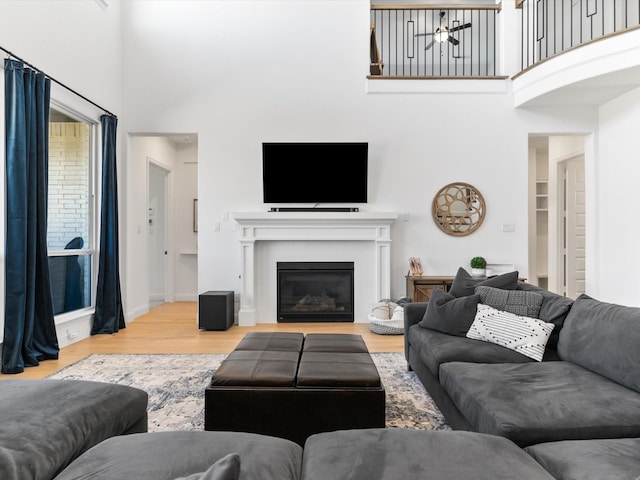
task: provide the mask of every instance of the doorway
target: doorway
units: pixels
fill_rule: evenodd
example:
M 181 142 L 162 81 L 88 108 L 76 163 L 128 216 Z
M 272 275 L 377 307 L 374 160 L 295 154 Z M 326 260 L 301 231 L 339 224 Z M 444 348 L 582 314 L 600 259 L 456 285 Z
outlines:
M 163 302 L 187 301 L 194 302 L 198 299 L 197 236 L 194 217 L 197 195 L 198 161 L 198 134 L 166 134 L 132 133 L 130 137 L 127 175 L 129 179 L 126 193 L 128 237 L 131 246 L 126 251 L 127 273 L 128 297 L 139 314 L 147 313 L 150 308 Z
M 561 295 L 574 298 L 585 291 L 586 281 L 586 197 L 584 152 L 585 146 L 585 137 L 576 135 L 568 136 L 530 135 L 529 141 L 529 278 L 531 282 Z
M 169 249 L 168 242 L 169 237 L 168 230 L 168 213 L 169 171 L 154 163 L 153 159 L 147 158 L 148 166 L 148 197 L 147 201 L 148 209 L 148 255 L 149 307 L 152 308 L 165 302 L 169 301 L 168 282 L 168 253 Z

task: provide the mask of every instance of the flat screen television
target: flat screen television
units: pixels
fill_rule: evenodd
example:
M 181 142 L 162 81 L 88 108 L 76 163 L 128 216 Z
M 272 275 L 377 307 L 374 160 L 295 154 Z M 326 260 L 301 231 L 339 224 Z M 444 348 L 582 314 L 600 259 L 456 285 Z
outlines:
M 368 142 L 318 143 L 293 143 L 263 143 L 263 203 L 312 203 L 316 204 L 327 203 L 367 203 L 368 167 Z

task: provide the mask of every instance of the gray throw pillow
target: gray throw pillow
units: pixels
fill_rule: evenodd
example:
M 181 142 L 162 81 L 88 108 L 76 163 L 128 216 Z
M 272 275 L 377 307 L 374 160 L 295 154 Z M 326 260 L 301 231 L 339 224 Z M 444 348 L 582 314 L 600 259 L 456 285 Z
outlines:
M 539 293 L 543 296 L 543 303 L 539 313 L 538 318 L 546 322 L 554 323 L 555 327 L 547 344 L 547 348 L 556 349 L 559 337 L 559 333 L 563 326 L 565 320 L 573 304 L 573 299 L 559 295 L 537 286 L 524 282 L 518 282 L 518 290 L 531 291 Z
M 519 272 L 515 271 L 483 279 L 474 278 L 464 269 L 460 266 L 451 287 L 449 293 L 455 297 L 461 297 L 475 294 L 473 293 L 476 286 L 488 286 L 508 290 L 513 290 L 517 289 Z
M 469 329 L 474 320 L 478 303 L 480 303 L 480 296 L 475 294 L 469 296 L 457 298 L 449 294 L 438 288 L 434 288 L 430 297 L 427 308 L 422 320 L 419 322 L 419 326 L 451 335 L 460 336 L 464 337 Z
M 538 317 L 546 322 L 554 323 L 558 329 L 562 327 L 563 323 L 573 304 L 574 300 L 570 298 L 551 292 L 549 290 L 524 282 L 519 282 L 517 288 L 520 290 L 540 293 L 543 297 L 543 303 Z
M 195 473 L 186 477 L 181 477 L 174 480 L 238 480 L 240 473 L 240 456 L 236 453 L 230 453 L 216 462 L 204 472 Z
M 481 303 L 491 306 L 499 310 L 509 312 L 518 315 L 533 318 L 538 318 L 543 301 L 543 296 L 539 293 L 531 291 L 515 290 L 506 290 L 485 286 L 479 286 L 475 288 L 475 293 L 480 295 Z

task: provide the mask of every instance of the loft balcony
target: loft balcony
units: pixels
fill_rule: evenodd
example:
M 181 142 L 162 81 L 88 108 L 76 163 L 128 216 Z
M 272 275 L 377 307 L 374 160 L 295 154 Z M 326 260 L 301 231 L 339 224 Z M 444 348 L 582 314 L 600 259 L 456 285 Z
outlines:
M 479 80 L 512 80 L 516 106 L 534 105 L 585 104 L 598 104 L 640 85 L 640 3 L 636 0 L 510 0 L 495 4 L 490 4 L 471 5 L 402 5 L 372 4 L 370 11 L 370 80 L 467 80 L 454 87 L 449 84 L 450 91 L 462 91 L 466 84 L 487 85 Z M 370 84 L 370 91 L 385 91 L 377 81 Z M 415 87 L 404 86 L 404 91 L 418 91 Z M 431 91 L 433 82 L 419 91 Z
M 497 60 L 498 46 L 497 16 L 501 7 L 492 5 L 463 8 L 454 8 L 439 6 L 415 6 L 371 5 L 371 67 L 370 74 L 390 78 L 455 78 L 496 77 L 499 69 Z

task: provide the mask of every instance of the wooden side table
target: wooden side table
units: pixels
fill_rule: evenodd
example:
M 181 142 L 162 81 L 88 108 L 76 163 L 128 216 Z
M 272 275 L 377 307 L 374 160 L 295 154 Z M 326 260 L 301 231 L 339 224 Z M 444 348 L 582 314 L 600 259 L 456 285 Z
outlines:
M 426 276 L 422 275 L 418 276 L 414 275 L 406 275 L 406 295 L 414 302 L 428 302 L 432 292 L 435 288 L 439 288 L 446 292 L 449 290 L 455 277 L 453 276 Z
M 411 299 L 412 302 L 428 302 L 433 290 L 439 288 L 446 292 L 448 292 L 456 276 L 435 276 L 411 275 L 409 274 L 405 276 L 406 280 L 406 296 Z M 525 277 L 519 277 L 519 281 L 525 282 L 528 279 Z

